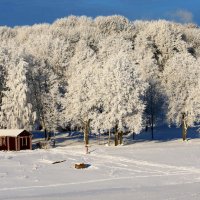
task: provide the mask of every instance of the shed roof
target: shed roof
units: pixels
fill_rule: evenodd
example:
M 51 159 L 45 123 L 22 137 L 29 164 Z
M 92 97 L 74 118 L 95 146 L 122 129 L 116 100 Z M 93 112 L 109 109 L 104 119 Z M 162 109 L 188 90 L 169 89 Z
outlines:
M 0 137 L 4 136 L 17 137 L 18 135 L 24 131 L 26 130 L 24 129 L 0 129 Z

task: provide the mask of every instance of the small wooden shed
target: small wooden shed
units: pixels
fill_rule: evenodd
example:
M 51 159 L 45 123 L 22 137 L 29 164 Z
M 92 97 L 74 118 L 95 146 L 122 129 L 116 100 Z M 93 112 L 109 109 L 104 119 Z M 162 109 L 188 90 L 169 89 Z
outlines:
M 14 151 L 18 151 L 28 149 L 32 149 L 32 134 L 29 132 L 23 129 L 0 129 L 0 150 Z

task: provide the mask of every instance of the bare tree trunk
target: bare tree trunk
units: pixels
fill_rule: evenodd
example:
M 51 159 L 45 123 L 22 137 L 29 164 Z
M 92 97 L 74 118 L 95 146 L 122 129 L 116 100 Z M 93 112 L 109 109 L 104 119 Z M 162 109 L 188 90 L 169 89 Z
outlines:
M 85 122 L 84 127 L 84 137 L 85 145 L 87 146 L 89 143 L 89 132 L 90 120 L 89 120 Z
M 148 124 L 146 122 L 145 132 L 149 131 L 148 130 Z
M 108 145 L 110 146 L 111 135 L 110 128 L 109 130 L 109 134 L 108 141 Z
M 120 131 L 119 134 L 119 139 L 120 141 L 119 140 L 120 146 L 123 142 L 123 131 Z
M 151 137 L 153 141 L 154 138 L 154 116 L 152 112 L 151 119 Z
M 135 132 L 133 132 L 132 138 L 134 141 L 135 137 Z
M 188 127 L 186 118 L 186 114 L 184 112 L 182 115 L 182 137 L 183 141 L 185 141 L 187 137 L 187 133 Z
M 119 145 L 118 144 L 118 129 L 116 125 L 115 132 L 115 146 Z
M 153 95 L 155 94 L 152 93 L 153 91 L 151 91 L 151 107 L 150 105 L 151 115 L 150 123 L 151 125 L 151 137 L 153 141 L 154 137 L 154 126 L 153 128 L 154 124 L 154 108 L 155 110 L 154 106 L 153 101 L 154 103 L 154 96 Z M 153 88 L 151 89 L 153 90 Z
M 45 141 L 47 141 L 47 132 L 46 128 L 44 129 Z
M 103 131 L 103 145 L 105 145 L 105 133 Z
M 42 128 L 44 131 L 44 136 L 46 142 L 48 139 L 48 134 L 45 123 L 44 119 L 42 119 Z
M 99 130 L 98 137 L 98 143 L 100 146 L 101 142 L 101 134 Z

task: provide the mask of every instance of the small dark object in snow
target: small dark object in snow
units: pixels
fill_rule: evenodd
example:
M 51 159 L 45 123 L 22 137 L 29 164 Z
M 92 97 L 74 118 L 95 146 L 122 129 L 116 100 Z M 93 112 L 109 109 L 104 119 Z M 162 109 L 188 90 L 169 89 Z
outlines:
M 67 160 L 63 160 L 61 161 L 57 161 L 52 163 L 52 164 L 56 164 L 61 163 L 66 161 Z
M 82 169 L 87 168 L 91 165 L 88 164 L 80 163 L 79 164 L 75 164 L 75 168 L 78 169 Z
M 41 141 L 37 143 L 36 142 L 36 147 L 42 149 L 48 149 L 49 144 L 48 143 L 47 141 Z
M 55 139 L 51 139 L 50 145 L 53 147 L 55 147 Z

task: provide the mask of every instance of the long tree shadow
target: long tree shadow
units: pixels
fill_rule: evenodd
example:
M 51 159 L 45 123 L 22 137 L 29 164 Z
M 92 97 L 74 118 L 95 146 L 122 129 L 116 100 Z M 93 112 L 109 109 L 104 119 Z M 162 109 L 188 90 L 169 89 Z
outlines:
M 174 127 L 160 126 L 162 127 L 156 127 L 154 130 L 154 139 L 152 140 L 150 130 L 146 132 L 144 131 L 139 134 L 136 134 L 134 140 L 132 136 L 125 137 L 126 144 L 128 145 L 136 143 L 147 142 L 153 142 L 151 141 L 158 143 L 165 142 L 180 140 L 182 139 L 182 134 L 181 129 L 179 126 L 178 128 Z M 195 128 L 190 128 L 188 129 L 187 140 L 190 140 L 200 138 L 200 133 L 197 131 L 198 127 L 193 127 Z
M 68 145 L 83 144 L 84 144 L 84 136 L 82 132 L 70 132 L 72 133 L 68 133 L 60 135 L 60 138 L 58 134 L 58 137 L 56 139 L 56 147 L 64 146 Z M 95 135 L 89 135 L 89 141 L 93 143 L 97 141 L 97 139 Z

